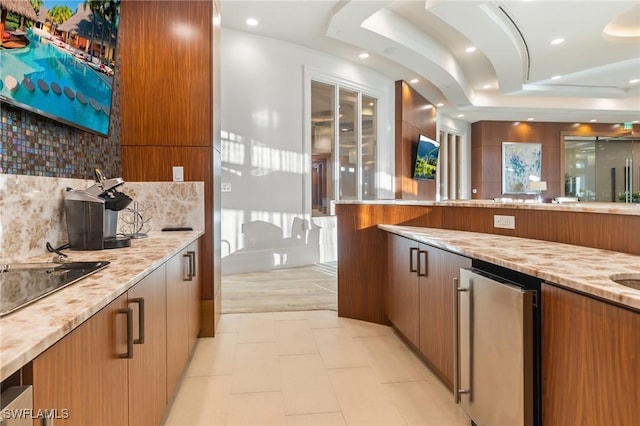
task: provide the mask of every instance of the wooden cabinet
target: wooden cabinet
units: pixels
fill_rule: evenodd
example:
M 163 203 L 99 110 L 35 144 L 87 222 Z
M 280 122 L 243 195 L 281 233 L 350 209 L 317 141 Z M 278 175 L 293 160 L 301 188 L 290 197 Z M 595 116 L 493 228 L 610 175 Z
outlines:
M 389 264 L 387 306 L 387 312 L 389 320 L 398 331 L 412 344 L 417 348 L 419 344 L 419 291 L 417 274 L 419 243 L 409 239 L 392 234 L 388 234 L 388 242 Z
M 34 409 L 48 410 L 59 409 L 55 424 L 88 426 L 97 425 L 156 425 L 160 423 L 168 400 L 187 362 L 200 329 L 200 291 L 197 267 L 198 257 L 198 242 L 194 242 L 151 273 L 35 359 L 32 363 Z M 68 409 L 68 418 L 62 418 L 61 409 Z
M 388 248 L 389 258 L 387 308 L 389 319 L 394 326 L 411 344 L 417 348 L 425 360 L 448 387 L 453 389 L 453 279 L 459 276 L 460 268 L 471 267 L 471 259 L 408 239 L 394 234 L 388 234 Z
M 166 319 L 167 333 L 167 373 L 166 392 L 167 398 L 171 398 L 176 385 L 187 362 L 192 348 L 198 335 L 200 322 L 199 283 L 197 268 L 198 253 L 196 243 L 195 243 L 171 258 L 167 263 L 167 315 Z
M 449 389 L 453 389 L 453 344 L 453 303 L 455 295 L 453 289 L 453 279 L 459 277 L 460 268 L 466 268 L 471 267 L 471 259 L 429 246 L 421 245 L 419 253 L 419 267 L 420 281 L 419 289 L 420 311 L 420 351 L 435 370 Z
M 129 425 L 156 425 L 160 423 L 167 401 L 165 389 L 166 383 L 166 349 L 167 345 L 166 324 L 166 300 L 165 265 L 162 265 L 128 291 L 128 306 L 133 309 L 133 323 L 134 337 L 133 357 L 129 360 Z
M 542 417 L 545 426 L 576 424 L 584 426 L 595 425 L 636 425 L 640 416 L 640 407 L 637 386 L 640 381 L 640 313 L 547 284 L 542 286 Z
M 32 362 L 34 410 L 58 410 L 58 415 L 66 408 L 69 417 L 55 419 L 55 424 L 84 426 L 101 425 L 126 425 L 128 421 L 128 404 L 129 400 L 128 379 L 128 360 L 119 356 L 127 351 L 126 337 L 127 313 L 127 295 L 123 294 L 38 357 Z M 41 424 L 38 420 L 34 420 L 34 426 Z

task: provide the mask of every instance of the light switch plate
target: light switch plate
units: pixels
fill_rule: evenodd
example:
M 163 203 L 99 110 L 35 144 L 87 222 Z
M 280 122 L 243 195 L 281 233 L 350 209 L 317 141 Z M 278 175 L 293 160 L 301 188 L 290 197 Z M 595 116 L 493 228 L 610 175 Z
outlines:
M 515 229 L 515 216 L 499 215 L 494 215 L 494 227 L 497 228 L 511 229 Z
M 175 182 L 183 182 L 184 180 L 184 171 L 183 166 L 173 166 L 173 172 L 172 170 L 173 180 Z

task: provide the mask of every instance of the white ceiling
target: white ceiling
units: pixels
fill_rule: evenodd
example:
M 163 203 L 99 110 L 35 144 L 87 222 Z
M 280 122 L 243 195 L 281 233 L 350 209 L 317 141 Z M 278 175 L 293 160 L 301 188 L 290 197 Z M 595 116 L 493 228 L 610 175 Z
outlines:
M 294 43 L 331 54 L 372 68 L 394 80 L 419 79 L 412 86 L 433 103 L 443 103 L 439 110 L 447 115 L 471 122 L 482 120 L 525 120 L 532 118 L 538 121 L 623 123 L 640 119 L 640 82 L 630 83 L 635 79 L 640 80 L 640 4 L 639 0 L 563 1 L 525 0 L 485 1 L 430 0 L 369 1 L 365 0 L 305 0 L 271 1 L 221 0 L 221 28 L 232 28 Z M 259 19 L 259 26 L 250 27 L 244 22 L 250 17 Z M 551 40 L 564 37 L 564 43 L 552 45 Z M 476 46 L 476 52 L 468 53 L 464 50 L 471 45 Z M 358 55 L 365 51 L 371 55 L 362 60 Z

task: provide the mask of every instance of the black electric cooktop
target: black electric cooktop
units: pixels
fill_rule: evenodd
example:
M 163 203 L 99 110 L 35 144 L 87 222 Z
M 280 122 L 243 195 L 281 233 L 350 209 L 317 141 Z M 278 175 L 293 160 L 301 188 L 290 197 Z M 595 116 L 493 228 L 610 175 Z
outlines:
M 38 265 L 27 264 L 23 267 L 13 265 L 0 273 L 0 317 L 4 316 L 40 299 L 106 267 L 110 262 L 104 261 L 102 262 L 82 262 L 54 263 Z

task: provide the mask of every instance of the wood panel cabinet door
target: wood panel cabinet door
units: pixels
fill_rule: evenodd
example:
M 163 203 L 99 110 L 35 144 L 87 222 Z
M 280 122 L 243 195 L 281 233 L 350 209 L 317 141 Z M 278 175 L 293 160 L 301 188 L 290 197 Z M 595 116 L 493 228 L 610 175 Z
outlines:
M 418 269 L 418 253 L 419 243 L 409 239 L 389 233 L 388 238 L 388 249 L 389 257 L 388 280 L 387 312 L 389 320 L 400 333 L 410 342 L 417 347 L 419 340 L 419 301 L 417 267 Z
M 156 425 L 160 423 L 167 402 L 166 385 L 167 375 L 166 371 L 167 353 L 166 316 L 166 289 L 165 266 L 162 265 L 138 283 L 128 291 L 128 305 L 133 311 L 133 333 L 134 339 L 133 356 L 129 361 L 129 426 Z
M 196 241 L 187 248 L 187 254 L 192 258 L 192 262 L 190 266 L 190 271 L 191 281 L 188 281 L 188 308 L 189 314 L 188 337 L 188 353 L 190 353 L 198 337 L 200 330 L 201 314 L 200 309 L 201 305 L 200 303 L 201 283 L 199 269 L 200 259 L 198 245 L 200 241 Z
M 167 398 L 170 399 L 188 359 L 189 351 L 189 284 L 188 277 L 190 269 L 191 257 L 185 250 L 177 254 L 166 262 L 166 274 L 167 316 L 166 320 L 167 334 L 167 343 L 166 347 L 167 359 Z
M 542 284 L 542 416 L 545 426 L 576 424 L 581 426 L 620 425 L 637 425 L 640 418 L 640 399 L 638 391 L 640 380 L 640 312 L 630 310 L 550 285 Z
M 127 351 L 127 314 L 122 311 L 127 309 L 127 294 L 116 299 L 39 356 L 33 362 L 33 393 L 35 410 L 57 410 L 58 417 L 54 421 L 56 425 L 96 426 L 101 425 L 128 425 L 128 359 L 118 356 Z M 68 419 L 64 415 L 62 410 L 68 410 Z M 34 426 L 40 422 L 34 420 Z
M 454 329 L 453 316 L 453 304 L 454 300 L 453 281 L 455 277 L 459 278 L 460 268 L 471 266 L 471 259 L 432 247 L 421 245 L 419 254 L 420 266 L 419 298 L 420 302 L 420 351 L 448 388 L 453 390 L 453 344 L 453 333 Z

